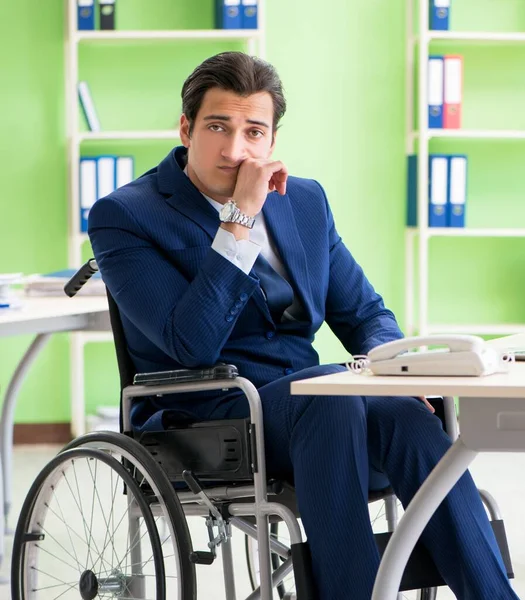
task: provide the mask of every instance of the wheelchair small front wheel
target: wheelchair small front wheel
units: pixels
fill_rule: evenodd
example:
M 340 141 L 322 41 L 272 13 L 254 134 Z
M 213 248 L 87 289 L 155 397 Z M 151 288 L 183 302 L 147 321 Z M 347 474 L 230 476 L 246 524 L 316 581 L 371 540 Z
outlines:
M 165 574 L 161 542 L 151 509 L 139 486 L 123 465 L 105 452 L 89 448 L 76 448 L 58 454 L 38 475 L 27 496 L 20 514 L 14 539 L 11 574 L 12 600 L 42 600 L 50 598 L 93 600 L 97 598 L 142 598 L 146 600 L 166 600 Z

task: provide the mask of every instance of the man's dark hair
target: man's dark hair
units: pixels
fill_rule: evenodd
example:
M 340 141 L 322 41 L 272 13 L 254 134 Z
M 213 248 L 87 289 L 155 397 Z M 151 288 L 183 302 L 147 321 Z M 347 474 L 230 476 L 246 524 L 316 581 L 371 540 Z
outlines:
M 279 122 L 286 110 L 286 104 L 281 81 L 274 67 L 262 59 L 250 56 L 241 52 L 223 52 L 207 59 L 198 66 L 185 81 L 181 92 L 182 100 L 182 110 L 189 121 L 189 128 L 190 136 L 205 94 L 209 89 L 218 88 L 235 93 L 244 97 L 261 92 L 268 92 L 272 98 L 274 111 L 272 133 L 276 132 Z

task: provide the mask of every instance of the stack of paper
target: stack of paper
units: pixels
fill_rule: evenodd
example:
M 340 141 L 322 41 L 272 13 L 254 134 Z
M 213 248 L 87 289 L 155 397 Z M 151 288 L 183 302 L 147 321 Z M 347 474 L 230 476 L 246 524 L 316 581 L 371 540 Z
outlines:
M 46 274 L 37 274 L 28 276 L 24 278 L 24 287 L 25 293 L 29 296 L 63 296 L 65 285 L 75 273 L 76 269 L 65 269 L 67 270 L 58 271 Z M 79 295 L 106 295 L 105 286 L 101 278 L 100 273 L 96 272 L 92 277 L 79 291 Z
M 11 273 L 9 274 L 0 274 L 0 309 L 11 308 L 16 308 L 21 307 L 22 303 L 19 297 L 10 286 L 21 281 L 22 273 Z

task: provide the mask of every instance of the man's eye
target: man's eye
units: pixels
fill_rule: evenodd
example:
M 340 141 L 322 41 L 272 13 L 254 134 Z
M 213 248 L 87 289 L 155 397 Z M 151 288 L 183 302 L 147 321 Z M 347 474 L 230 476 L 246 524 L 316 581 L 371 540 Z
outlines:
M 257 138 L 261 137 L 264 135 L 262 131 L 258 130 L 252 130 L 251 133 L 252 137 Z
M 215 131 L 221 131 L 223 130 L 222 126 L 218 125 L 210 125 L 209 128 L 210 130 Z

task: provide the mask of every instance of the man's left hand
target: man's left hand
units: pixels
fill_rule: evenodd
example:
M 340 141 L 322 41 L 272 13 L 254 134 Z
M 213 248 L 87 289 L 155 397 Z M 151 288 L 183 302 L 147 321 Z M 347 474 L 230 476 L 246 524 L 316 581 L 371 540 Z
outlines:
M 435 413 L 435 410 L 425 396 L 420 396 L 422 397 L 419 397 L 425 405 L 430 411 L 431 413 Z

